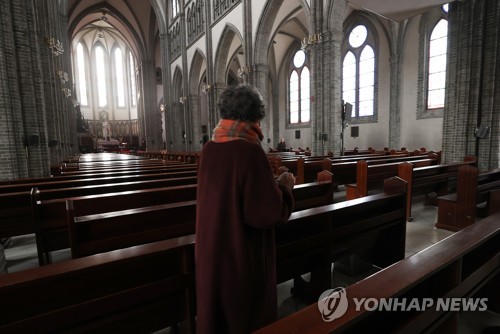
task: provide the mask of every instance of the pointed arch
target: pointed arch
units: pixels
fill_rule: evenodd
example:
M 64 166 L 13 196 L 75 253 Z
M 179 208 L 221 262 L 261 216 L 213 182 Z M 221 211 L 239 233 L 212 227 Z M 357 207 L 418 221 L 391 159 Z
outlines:
M 243 44 L 243 39 L 241 34 L 238 30 L 234 25 L 227 23 L 222 33 L 217 46 L 217 52 L 215 56 L 214 73 L 214 78 L 217 83 L 225 83 L 227 76 L 227 71 L 230 65 L 230 55 L 231 51 L 236 49 L 236 45 L 239 44 L 240 49 Z
M 209 111 L 208 106 L 208 93 L 206 90 L 209 83 L 206 76 L 207 68 L 207 62 L 206 57 L 200 49 L 195 50 L 190 68 L 189 81 L 189 88 L 190 106 L 189 110 L 192 123 L 192 126 L 190 130 L 193 140 L 195 150 L 199 149 L 197 145 L 203 143 L 202 136 L 207 133 L 208 121 L 208 115 Z M 205 85 L 205 92 L 202 87 L 202 86 Z
M 194 94 L 198 94 L 200 82 L 202 78 L 202 74 L 206 71 L 207 62 L 206 57 L 202 50 L 197 48 L 193 56 L 190 68 L 189 83 L 189 94 L 193 95 Z

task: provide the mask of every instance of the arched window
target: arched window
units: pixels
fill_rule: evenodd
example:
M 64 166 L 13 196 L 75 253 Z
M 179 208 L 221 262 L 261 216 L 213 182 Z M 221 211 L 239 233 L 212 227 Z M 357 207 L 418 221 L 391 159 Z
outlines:
M 131 105 L 135 107 L 137 103 L 136 98 L 136 84 L 135 63 L 135 59 L 130 51 L 128 52 L 129 56 L 129 60 L 130 80 L 130 87 Z
M 180 9 L 179 3 L 179 0 L 171 0 L 172 16 L 172 18 L 176 18 L 179 13 Z
M 448 5 L 444 5 L 423 15 L 420 22 L 418 77 L 417 106 L 417 119 L 443 117 L 445 103 L 447 56 L 448 44 L 447 46 L 448 32 Z
M 100 107 L 106 107 L 108 103 L 107 102 L 107 93 L 106 74 L 105 57 L 105 53 L 103 47 L 99 45 L 95 48 L 96 72 L 97 83 L 98 105 Z
M 431 34 L 429 42 L 428 71 L 427 105 L 427 109 L 444 108 L 445 91 L 446 81 L 446 68 L 447 46 L 448 24 L 447 20 L 441 19 L 435 26 Z
M 365 25 L 359 24 L 352 29 L 347 37 L 344 47 L 345 53 L 343 61 L 342 74 L 342 97 L 344 101 L 352 105 L 352 114 L 350 116 L 353 121 L 358 120 L 373 121 L 376 114 L 375 105 L 375 73 L 376 61 L 374 48 L 372 47 L 373 39 L 369 30 Z
M 294 55 L 291 66 L 291 71 L 289 79 L 289 120 L 290 124 L 295 124 L 310 122 L 310 72 L 308 67 L 306 64 L 306 53 L 302 50 L 298 50 Z
M 120 107 L 125 107 L 125 90 L 124 86 L 123 63 L 123 58 L 122 51 L 117 47 L 114 51 L 114 59 L 115 73 L 116 83 L 115 81 L 116 86 L 117 106 Z
M 85 59 L 84 55 L 83 46 L 81 43 L 78 43 L 77 48 L 77 55 L 76 53 L 77 63 L 78 84 L 79 92 L 79 99 L 80 105 L 85 106 L 89 105 L 88 104 L 87 91 L 86 74 Z

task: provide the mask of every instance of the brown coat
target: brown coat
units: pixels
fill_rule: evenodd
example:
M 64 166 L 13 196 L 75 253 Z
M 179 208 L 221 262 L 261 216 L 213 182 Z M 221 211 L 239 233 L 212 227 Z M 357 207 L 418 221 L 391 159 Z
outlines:
M 197 324 L 197 333 L 231 333 L 244 334 L 276 320 L 277 312 L 276 277 L 274 226 L 286 223 L 293 207 L 293 197 L 285 187 L 278 187 L 275 182 L 265 153 L 259 145 L 243 140 L 235 140 L 224 143 L 208 142 L 203 148 L 199 162 L 197 200 L 196 253 Z

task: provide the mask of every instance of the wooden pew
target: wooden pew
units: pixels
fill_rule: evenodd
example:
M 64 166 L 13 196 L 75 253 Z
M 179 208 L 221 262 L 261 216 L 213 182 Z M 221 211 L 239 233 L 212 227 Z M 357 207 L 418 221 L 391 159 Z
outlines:
M 156 167 L 150 168 L 149 167 L 134 169 L 126 169 L 111 171 L 105 171 L 85 172 L 81 173 L 77 172 L 72 172 L 61 174 L 56 176 L 40 178 L 20 179 L 1 181 L 0 186 L 20 184 L 31 184 L 38 183 L 55 182 L 67 180 L 73 180 L 91 178 L 120 176 L 135 175 L 156 174 L 166 172 L 171 172 L 195 170 L 196 166 L 192 164 L 187 165 L 185 164 L 176 164 L 178 165 Z
M 151 173 L 165 171 L 178 171 L 185 170 L 196 169 L 197 166 L 195 164 L 178 163 L 174 164 L 164 164 L 145 166 L 132 166 L 117 168 L 101 168 L 63 172 L 59 175 L 52 179 L 61 180 L 73 176 L 73 178 L 84 177 L 89 177 L 94 176 L 96 177 L 110 175 L 121 175 L 146 173 L 147 172 Z
M 280 162 L 280 165 L 285 167 L 296 176 L 297 184 L 300 184 L 306 182 L 311 182 L 315 181 L 314 176 L 323 170 L 329 170 L 332 168 L 323 168 L 323 161 L 330 161 L 330 165 L 333 162 L 346 162 L 355 161 L 359 159 L 381 159 L 386 158 L 386 154 L 369 154 L 346 156 L 339 156 L 335 157 L 331 156 L 302 156 L 298 157 L 294 154 L 289 153 L 288 157 L 285 155 L 267 154 L 270 161 L 276 160 Z M 305 181 L 305 170 L 307 167 L 307 181 Z
M 334 161 L 329 159 L 322 162 L 314 162 L 306 163 L 304 168 L 306 172 L 305 181 L 307 182 L 312 176 L 308 173 L 318 170 L 319 168 L 333 172 L 335 183 L 337 185 L 343 185 L 357 182 L 356 181 L 356 162 L 365 160 L 368 165 L 376 165 L 389 163 L 408 162 L 425 159 L 431 159 L 434 163 L 438 164 L 438 156 L 434 153 L 430 153 L 426 156 L 410 156 L 406 155 L 398 156 L 400 155 L 392 156 L 388 155 L 386 156 L 370 157 L 366 159 L 360 159 L 357 157 L 352 160 L 347 159 Z
M 23 191 L 14 193 L 0 194 L 0 236 L 3 237 L 27 234 L 35 232 L 35 226 L 33 218 L 31 191 Z M 41 200 L 79 196 L 101 194 L 112 192 L 143 189 L 196 183 L 196 176 L 185 177 L 158 179 L 110 184 L 103 183 L 95 185 L 69 188 L 43 190 Z
M 133 333 L 142 329 L 150 332 L 157 329 L 158 317 L 166 321 L 159 324 L 159 328 L 185 320 L 192 330 L 194 311 L 192 289 L 193 278 L 191 269 L 193 262 L 192 243 L 195 236 L 189 236 L 189 244 L 180 246 L 181 251 L 167 258 L 159 257 L 158 253 L 163 251 L 159 245 L 172 245 L 177 251 L 181 239 L 163 241 L 58 263 L 0 277 L 0 294 L 4 297 L 1 312 L 5 315 L 0 322 L 2 332 L 11 333 L 25 332 L 37 328 L 47 328 L 51 332 L 58 332 L 64 329 L 72 331 L 91 332 L 99 331 Z M 328 206 L 322 207 L 319 212 L 313 213 L 309 210 L 297 212 L 293 226 L 305 221 L 305 216 L 323 217 L 333 210 L 350 217 L 364 212 L 363 207 L 369 211 L 365 217 L 353 224 L 344 219 L 326 223 L 336 233 L 329 233 L 327 237 L 340 237 L 334 243 L 334 251 L 327 253 L 328 258 L 337 254 L 345 254 L 347 244 L 356 249 L 371 241 L 388 251 L 383 257 L 381 249 L 370 255 L 386 264 L 400 253 L 400 244 L 395 236 L 404 235 L 404 227 L 401 235 L 397 216 L 404 217 L 404 209 L 398 207 L 405 204 L 404 190 L 400 189 L 403 181 L 392 180 L 387 183 L 388 194 L 379 194 L 334 207 Z M 152 293 L 163 302 L 163 290 L 176 290 L 175 310 L 183 312 L 174 314 L 159 312 L 148 303 Z M 311 252 L 303 253 L 304 249 L 315 250 L 318 246 L 315 240 L 300 238 L 294 247 L 290 243 L 282 244 L 278 250 L 282 261 L 287 252 L 297 252 L 303 256 Z M 278 265 L 278 276 L 296 275 L 289 266 Z M 162 281 L 159 288 L 155 280 L 164 278 L 163 274 L 175 275 L 175 285 Z M 172 305 L 160 303 L 159 308 L 168 313 Z M 181 265 L 183 277 L 179 275 L 171 261 Z M 134 312 L 127 312 L 132 303 L 135 311 L 143 310 L 138 317 Z M 83 311 L 82 318 L 76 319 L 76 310 Z M 150 294 L 143 291 L 143 285 L 149 287 Z M 382 213 L 381 205 L 391 211 Z M 373 213 L 378 213 L 382 218 L 374 219 Z M 45 321 L 50 322 L 49 327 L 41 326 Z M 381 232 L 392 230 L 388 235 Z M 102 322 L 94 321 L 98 316 Z M 386 238 L 393 242 L 390 246 Z M 153 276 L 154 283 L 148 279 Z M 188 248 L 189 254 L 183 253 Z
M 378 266 L 385 267 L 404 257 L 405 233 L 405 207 L 406 201 L 405 182 L 397 177 L 386 181 L 386 193 L 371 196 L 361 199 L 293 212 L 287 225 L 276 228 L 278 282 L 282 282 L 299 276 L 304 273 L 313 272 L 313 279 L 309 286 L 297 280 L 296 293 L 306 298 L 316 293 L 330 281 L 330 268 L 333 261 L 355 253 Z M 195 232 L 196 201 L 176 203 L 75 217 L 78 201 L 67 201 L 69 227 L 71 238 L 71 249 L 74 257 L 84 256 L 114 249 Z
M 474 223 L 476 219 L 477 204 L 489 201 L 490 197 L 495 198 L 495 193 L 491 195 L 492 191 L 500 190 L 500 169 L 481 174 L 479 175 L 477 167 L 469 166 L 463 166 L 458 169 L 457 192 L 443 196 L 438 197 L 438 217 L 435 227 L 455 231 L 460 230 Z M 492 208 L 499 204 L 498 202 L 493 205 L 489 204 Z
M 138 175 L 124 175 L 113 177 L 94 178 L 70 180 L 52 180 L 44 182 L 40 182 L 6 185 L 0 186 L 0 237 L 7 237 L 31 233 L 35 232 L 32 220 L 30 192 L 33 187 L 44 189 L 44 199 L 95 194 L 117 191 L 140 189 L 165 186 L 170 183 L 177 184 L 183 184 L 196 182 L 196 168 L 191 170 L 171 171 L 150 174 Z M 176 181 L 169 181 L 175 178 L 180 179 Z
M 422 251 L 399 262 L 345 289 L 348 304 L 345 314 L 330 322 L 324 321 L 316 303 L 255 332 L 259 334 L 276 333 L 366 333 L 374 331 L 388 333 L 421 333 L 425 332 L 446 333 L 457 333 L 458 311 L 436 311 L 437 298 L 465 298 L 473 296 L 480 298 L 488 298 L 488 309 L 500 313 L 500 296 L 498 292 L 498 283 L 500 279 L 500 213 L 485 219 L 479 224 L 470 226 Z M 353 298 L 374 298 L 378 300 L 391 298 L 408 299 L 414 298 L 418 298 L 421 306 L 424 298 L 432 298 L 434 307 L 428 307 L 424 312 L 414 308 L 410 311 L 402 312 L 379 310 L 369 312 L 362 306 L 358 312 Z
M 0 294 L 2 298 L 0 305 L 0 332 L 5 334 L 16 333 L 150 333 L 170 326 L 179 327 L 185 333 L 195 333 L 194 266 L 194 234 L 185 237 L 162 241 L 40 267 L 0 276 Z
M 78 202 L 76 213 L 78 215 L 88 215 L 128 209 L 192 200 L 196 198 L 196 179 L 193 179 L 191 184 L 181 184 L 164 187 L 105 193 L 98 195 L 76 196 L 71 196 L 45 200 L 40 200 L 44 193 L 34 191 L 32 197 L 33 215 L 39 265 L 43 265 L 51 263 L 51 252 L 58 250 L 69 248 L 70 244 L 66 212 L 66 201 L 69 200 Z
M 384 193 L 369 196 L 362 198 L 299 211 L 292 213 L 288 224 L 276 228 L 276 240 L 277 278 L 280 283 L 294 278 L 294 293 L 307 301 L 317 299 L 320 293 L 331 286 L 331 262 L 355 255 L 367 262 L 380 267 L 385 267 L 404 258 L 405 251 L 406 225 L 405 214 L 406 210 L 406 182 L 396 177 L 385 181 Z M 311 272 L 311 280 L 309 284 L 300 279 L 300 275 Z
M 324 158 L 319 160 L 314 157 L 301 157 L 290 160 L 282 160 L 282 166 L 284 166 L 296 176 L 297 184 L 311 182 L 315 181 L 317 173 L 323 170 L 327 170 L 333 173 L 336 185 L 355 182 L 355 166 L 357 161 L 364 160 L 369 161 L 369 164 L 381 164 L 393 162 L 413 161 L 425 158 L 425 156 L 409 156 L 409 154 L 384 155 L 379 154 L 339 157 Z M 426 157 L 437 161 L 438 157 L 435 153 L 428 153 Z
M 70 247 L 66 217 L 66 201 L 71 200 L 74 204 L 74 215 L 80 216 L 93 215 L 115 211 L 119 211 L 178 202 L 196 200 L 196 183 L 176 186 L 144 189 L 132 191 L 114 192 L 97 195 L 60 197 L 55 199 L 41 200 L 44 196 L 44 192 L 34 192 L 32 202 L 36 231 L 37 249 L 40 265 L 51 263 L 50 252 Z M 298 185 L 293 190 L 293 195 L 295 199 L 295 210 L 299 210 L 333 203 L 333 186 L 331 173 L 325 171 L 318 175 L 320 182 Z
M 104 184 L 118 183 L 149 180 L 195 176 L 197 172 L 195 168 L 187 168 L 189 169 L 175 170 L 155 171 L 154 173 L 138 174 L 129 174 L 113 176 L 112 174 L 104 177 L 86 177 L 68 180 L 64 179 L 54 178 L 44 182 L 34 182 L 19 184 L 6 185 L 0 186 L 0 194 L 5 194 L 25 191 L 29 191 L 33 188 L 37 188 L 43 190 L 84 186 L 88 186 Z
M 327 171 L 318 172 L 317 178 L 317 182 L 298 184 L 293 188 L 292 192 L 294 199 L 294 211 L 297 211 L 311 208 L 325 205 L 333 203 L 333 195 L 334 191 L 333 178 L 333 174 Z
M 368 195 L 368 191 L 376 189 L 381 189 L 383 181 L 384 180 L 390 177 L 398 175 L 398 169 L 400 162 L 393 162 L 381 164 L 373 164 L 369 165 L 367 161 L 358 161 L 356 164 L 356 184 L 346 184 L 346 199 L 348 200 L 363 197 Z M 413 166 L 417 167 L 430 166 L 436 163 L 435 159 L 425 158 L 427 159 L 417 159 L 410 162 Z
M 156 241 L 164 240 L 195 233 L 196 217 L 196 201 L 179 202 L 103 213 L 83 216 L 75 216 L 75 204 L 79 205 L 78 201 L 66 200 L 67 212 L 67 221 L 70 239 L 71 253 L 73 258 L 81 257 Z
M 134 155 L 124 154 L 96 153 L 89 153 L 87 154 L 83 154 L 72 158 L 59 164 L 58 172 L 53 168 L 50 169 L 56 174 L 62 171 L 78 170 L 81 164 L 82 167 L 93 166 L 108 166 L 112 165 L 119 166 L 136 164 L 134 165 L 142 165 L 164 163 L 163 161 L 156 159 L 147 159 L 147 158 Z
M 121 164 L 117 165 L 112 164 L 106 165 L 99 165 L 84 167 L 74 170 L 63 171 L 62 174 L 70 174 L 87 173 L 91 173 L 105 171 L 119 171 L 131 169 L 152 168 L 172 168 L 181 166 L 196 165 L 191 163 L 177 162 L 165 162 L 161 160 L 152 160 L 157 162 L 149 163 L 145 164 L 145 163 L 138 164 L 134 163 Z
M 369 148 L 365 150 L 360 150 L 357 148 L 356 148 L 352 150 L 344 150 L 344 155 L 354 155 L 367 154 L 374 153 L 375 151 L 374 149 L 370 148 Z
M 409 163 L 401 163 L 398 168 L 398 176 L 408 182 L 408 187 L 407 221 L 412 221 L 413 217 L 411 216 L 412 198 L 418 195 L 425 194 L 427 204 L 437 205 L 435 198 L 446 194 L 454 187 L 458 173 L 458 168 L 465 165 L 477 165 L 477 158 L 474 156 L 466 156 L 462 162 L 421 167 L 417 167 Z M 434 194 L 435 192 L 436 196 L 432 197 L 428 194 Z

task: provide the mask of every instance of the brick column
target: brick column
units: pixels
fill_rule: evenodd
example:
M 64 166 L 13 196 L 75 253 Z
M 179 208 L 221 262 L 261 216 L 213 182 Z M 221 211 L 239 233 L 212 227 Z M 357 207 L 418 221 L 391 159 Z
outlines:
M 61 142 L 70 143 L 70 131 L 67 126 L 76 120 L 68 110 L 69 102 L 63 95 L 56 69 L 67 69 L 64 65 L 69 63 L 69 55 L 66 39 L 62 37 L 66 32 L 65 18 L 59 15 L 57 5 L 52 2 L 36 2 L 25 0 L 0 0 L 0 57 L 4 59 L 0 63 L 0 117 L 2 121 L 0 125 L 0 179 L 7 179 L 33 177 L 41 177 L 50 175 L 50 164 L 58 162 L 71 151 L 63 149 Z M 46 37 L 51 37 L 62 42 L 65 53 L 53 55 L 46 42 Z M 52 135 L 57 136 L 58 144 L 57 151 L 48 150 L 48 142 Z
M 341 44 L 343 37 L 343 29 L 342 25 L 346 4 L 346 0 L 335 1 L 329 17 L 323 18 L 323 1 L 314 0 L 311 7 L 311 20 L 313 20 L 313 33 L 321 32 L 322 36 L 320 44 L 312 45 L 311 49 L 312 79 L 311 94 L 314 98 L 311 108 L 311 127 L 313 152 L 318 155 L 327 153 L 331 151 L 336 155 L 340 154 L 341 148 L 342 117 L 341 84 Z M 327 133 L 327 141 L 321 140 L 320 133 Z M 328 26 L 328 30 L 323 29 Z
M 160 111 L 157 105 L 156 98 L 156 90 L 150 87 L 156 87 L 156 80 L 155 65 L 154 61 L 147 60 L 143 60 L 141 64 L 141 95 L 143 107 L 143 115 L 144 121 L 142 129 L 144 132 L 142 137 L 146 139 L 147 147 L 147 151 L 155 151 L 160 150 L 162 146 L 161 125 Z
M 446 163 L 463 160 L 464 155 L 477 154 L 480 170 L 486 170 L 498 167 L 499 141 L 499 133 L 500 129 L 498 111 L 498 106 L 500 102 L 500 90 L 499 61 L 500 47 L 498 41 L 500 18 L 500 5 L 497 1 L 483 0 L 478 1 L 454 2 L 450 4 L 449 19 L 448 77 L 443 126 L 443 161 Z M 490 127 L 490 134 L 484 139 L 476 138 L 475 133 L 476 128 L 481 124 Z

